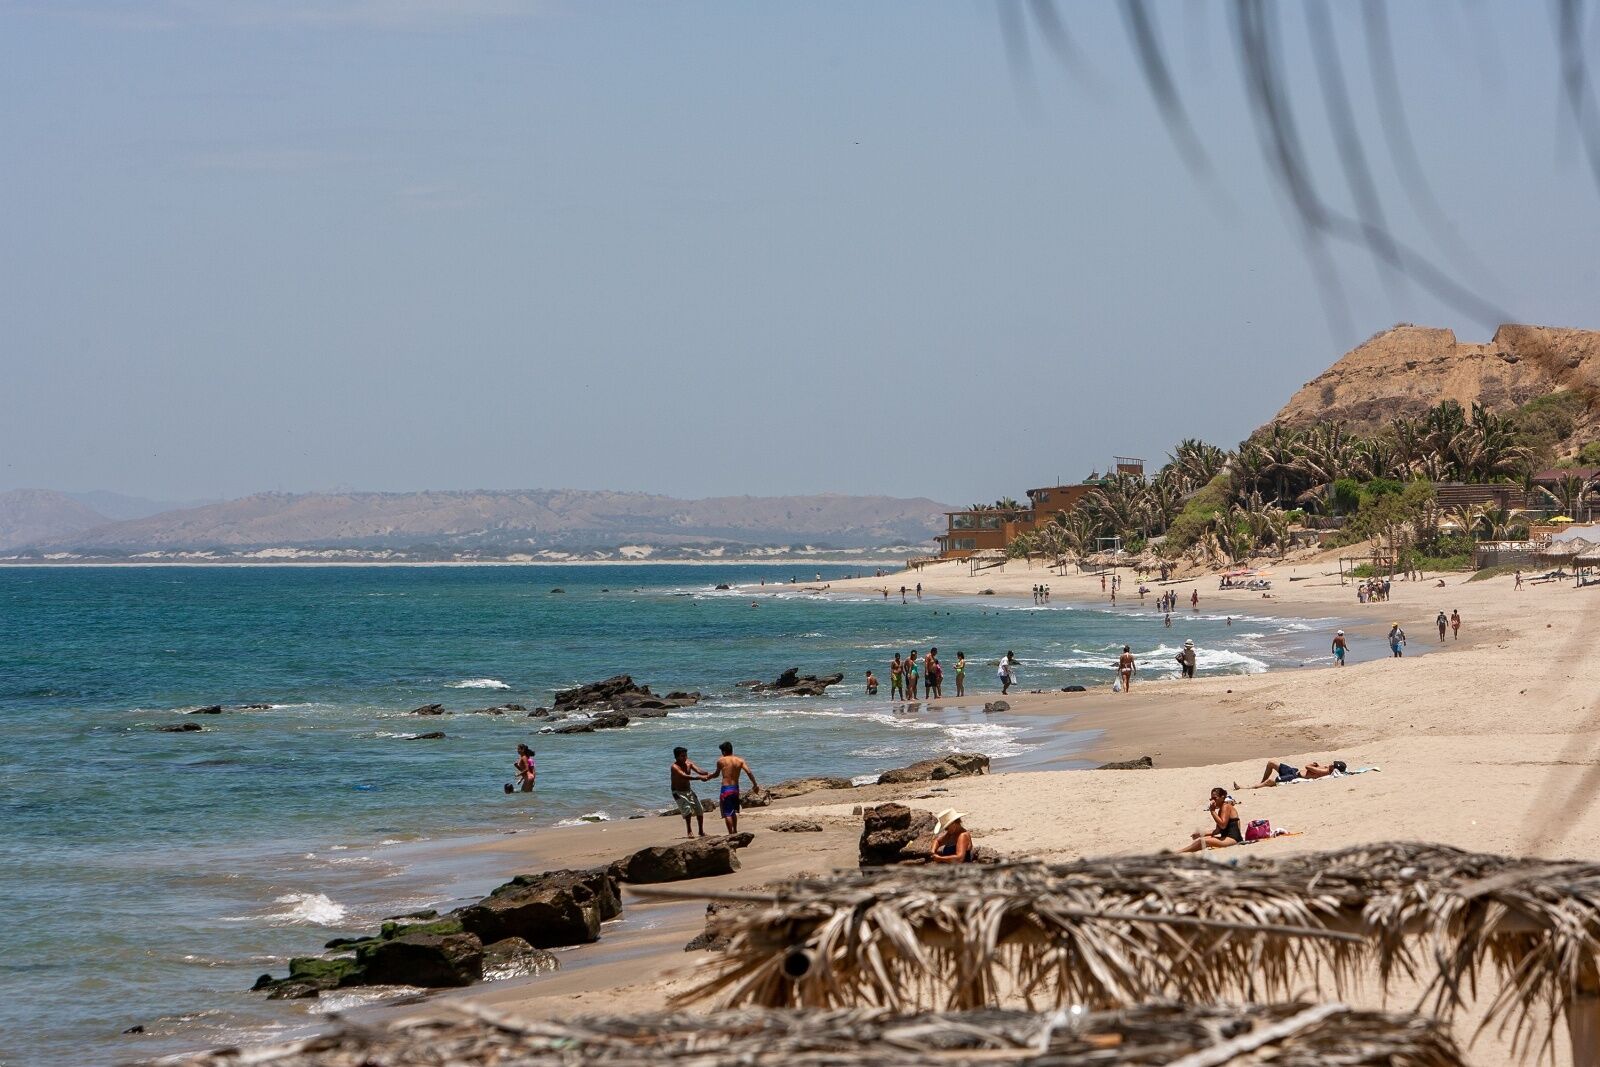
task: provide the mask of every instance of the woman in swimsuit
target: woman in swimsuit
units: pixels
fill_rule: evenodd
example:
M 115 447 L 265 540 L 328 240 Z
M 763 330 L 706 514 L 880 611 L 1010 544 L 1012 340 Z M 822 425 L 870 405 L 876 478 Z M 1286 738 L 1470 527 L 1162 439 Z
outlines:
M 938 660 L 936 648 L 931 648 L 924 661 L 926 670 L 925 693 L 929 699 L 942 699 L 942 667 Z
M 965 656 L 963 651 L 958 651 L 955 667 L 955 674 L 956 696 L 960 697 L 964 695 Z
M 1131 679 L 1134 673 L 1136 665 L 1130 646 L 1125 645 L 1119 660 L 1118 669 L 1124 693 L 1128 692 L 1131 688 Z
M 1243 843 L 1238 812 L 1226 790 L 1221 787 L 1213 787 L 1210 795 L 1209 812 L 1214 824 L 1211 829 L 1192 833 L 1190 844 L 1176 851 L 1182 853 L 1200 852 L 1206 849 L 1223 848 Z
M 964 828 L 962 821 L 964 814 L 953 809 L 948 809 L 938 814 L 936 822 L 936 835 L 930 859 L 934 862 L 956 864 L 972 862 L 973 846 L 971 836 Z
M 895 652 L 890 668 L 891 682 L 891 699 L 898 698 L 903 699 L 904 695 L 903 665 L 899 653 Z
M 911 650 L 907 658 L 905 667 L 906 677 L 906 698 L 913 700 L 917 699 L 919 680 L 918 652 Z
M 520 784 L 521 791 L 525 792 L 532 791 L 535 785 L 536 777 L 535 753 L 525 744 L 517 744 L 517 751 L 518 755 L 514 765 Z

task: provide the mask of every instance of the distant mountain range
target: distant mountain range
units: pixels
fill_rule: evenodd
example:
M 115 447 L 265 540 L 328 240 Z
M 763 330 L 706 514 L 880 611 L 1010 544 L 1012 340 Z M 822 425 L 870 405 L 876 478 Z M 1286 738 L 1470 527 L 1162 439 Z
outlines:
M 923 545 L 944 528 L 945 505 L 932 500 L 829 494 L 783 497 L 726 497 L 686 500 L 648 494 L 601 491 L 429 491 L 405 493 L 269 493 L 117 520 L 66 493 L 29 489 L 0 493 L 0 550 L 13 559 L 236 558 L 397 558 L 628 558 L 771 555 L 780 550 L 866 549 Z

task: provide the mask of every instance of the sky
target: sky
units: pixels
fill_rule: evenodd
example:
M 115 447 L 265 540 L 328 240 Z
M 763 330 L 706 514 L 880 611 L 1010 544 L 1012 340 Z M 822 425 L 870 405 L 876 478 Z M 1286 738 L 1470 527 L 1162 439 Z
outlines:
M 1318 279 L 1288 203 L 1263 162 L 1222 3 L 1156 2 L 1156 30 L 1211 164 L 1207 178 L 1186 167 L 1152 101 L 1115 4 L 1059 5 L 1083 63 L 1064 67 L 1032 26 L 1025 63 L 1006 50 L 1001 7 L 984 2 L 668 3 L 483 0 L 0 0 L 0 488 L 104 489 L 171 500 L 270 491 L 600 487 L 681 495 L 882 493 L 968 504 L 1104 469 L 1113 453 L 1158 461 L 1184 436 L 1233 446 L 1349 347 L 1399 321 L 1452 327 L 1463 340 L 1485 341 L 1494 325 L 1379 269 L 1361 248 L 1334 249 L 1341 301 Z M 1459 240 L 1442 238 L 1410 202 L 1381 132 L 1356 4 L 1329 6 L 1376 184 L 1395 234 L 1522 322 L 1600 328 L 1600 196 L 1559 97 L 1549 5 L 1478 2 L 1390 5 L 1404 98 L 1417 152 Z M 1290 96 L 1321 193 L 1344 210 L 1350 205 L 1297 5 L 1281 25 Z M 1584 35 L 1600 56 L 1600 25 Z

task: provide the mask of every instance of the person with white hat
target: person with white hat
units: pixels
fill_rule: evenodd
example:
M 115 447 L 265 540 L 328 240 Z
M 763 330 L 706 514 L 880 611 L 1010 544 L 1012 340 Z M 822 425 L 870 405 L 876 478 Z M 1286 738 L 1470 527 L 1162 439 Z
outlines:
M 1193 640 L 1186 638 L 1184 647 L 1176 658 L 1180 664 L 1183 677 L 1193 679 L 1195 675 L 1197 655 Z
M 1348 652 L 1348 645 L 1344 631 L 1340 629 L 1333 640 L 1332 645 L 1332 653 L 1335 657 L 1337 666 L 1341 667 L 1345 666 L 1346 653 Z
M 973 847 L 971 835 L 962 824 L 965 813 L 952 809 L 946 809 L 936 816 L 936 834 L 930 859 L 937 863 L 971 863 Z

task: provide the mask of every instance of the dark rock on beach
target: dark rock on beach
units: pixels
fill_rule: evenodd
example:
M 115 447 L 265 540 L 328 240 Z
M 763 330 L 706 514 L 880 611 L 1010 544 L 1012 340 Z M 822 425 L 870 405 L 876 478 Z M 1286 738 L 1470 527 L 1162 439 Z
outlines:
M 838 673 L 821 677 L 813 675 L 801 676 L 797 668 L 788 668 L 771 683 L 758 681 L 737 683 L 754 692 L 777 696 L 824 696 L 827 687 L 843 681 L 843 673 Z
M 651 884 L 733 873 L 740 867 L 735 850 L 746 845 L 753 835 L 742 834 L 731 837 L 713 837 L 642 849 L 619 863 L 622 875 L 627 882 L 637 884 Z
M 183 732 L 198 732 L 203 730 L 199 723 L 191 722 L 183 722 L 181 723 L 158 726 L 157 730 L 161 732 L 170 732 L 174 733 Z
M 773 831 L 787 833 L 809 833 L 822 832 L 823 826 L 819 821 L 811 819 L 790 818 L 779 822 L 772 827 Z
M 356 960 L 350 957 L 323 958 L 319 957 L 296 957 L 289 960 L 289 975 L 282 979 L 274 979 L 268 974 L 261 975 L 251 989 L 258 991 L 266 991 L 270 999 L 297 999 L 313 997 L 322 991 L 360 983 L 363 979 L 362 969 Z
M 701 693 L 674 692 L 664 697 L 652 693 L 648 686 L 636 685 L 630 675 L 622 674 L 601 681 L 556 692 L 551 711 L 556 714 L 595 708 L 604 707 L 617 712 L 633 712 L 637 710 L 665 711 L 674 708 L 695 706 L 701 699 Z
M 985 713 L 999 713 L 1008 712 L 1011 706 L 1008 701 L 1002 700 L 997 700 L 990 702 L 986 702 L 983 709 Z
M 721 930 L 720 920 L 732 912 L 749 910 L 757 906 L 754 902 L 723 902 L 717 901 L 706 904 L 704 931 L 685 945 L 685 952 L 704 951 L 725 951 L 730 944 L 730 937 Z
M 606 712 L 594 716 L 590 721 L 590 725 L 596 730 L 624 728 L 630 723 L 629 715 L 618 712 Z
M 951 753 L 940 757 L 920 761 L 909 766 L 884 772 L 879 779 L 880 784 L 900 784 L 931 780 L 937 781 L 955 777 L 983 774 L 989 772 L 990 758 L 980 753 Z
M 470 714 L 503 715 L 509 712 L 522 712 L 527 709 L 522 705 L 513 703 L 508 703 L 501 705 L 471 710 Z
M 1086 692 L 1086 688 L 1084 686 L 1075 684 L 1062 687 L 1061 691 L 1073 693 L 1080 692 Z
M 442 704 L 434 703 L 433 704 L 423 705 L 412 710 L 409 714 L 423 716 L 436 716 L 448 714 Z
M 460 933 L 444 935 L 413 933 L 361 947 L 357 951 L 357 962 L 363 970 L 363 984 L 420 986 L 427 988 L 467 986 L 483 977 L 484 952 L 481 940 L 472 934 Z
M 1131 770 L 1154 769 L 1153 757 L 1147 755 L 1131 760 L 1107 762 L 1096 768 L 1098 770 Z
M 224 708 L 220 705 L 211 705 L 195 709 L 191 714 L 217 715 L 222 714 Z
M 514 937 L 505 939 L 483 947 L 482 975 L 485 980 L 499 980 L 529 976 L 553 972 L 559 968 L 561 962 L 553 953 L 534 947 L 523 939 Z
M 930 852 L 935 820 L 931 813 L 895 803 L 887 803 L 866 809 L 861 837 L 858 846 L 859 866 L 866 867 L 890 865 L 907 861 L 925 859 Z
M 517 936 L 539 949 L 597 941 L 602 920 L 621 913 L 621 904 L 614 877 L 605 869 L 590 871 L 560 871 L 521 876 L 497 888 L 486 898 L 458 912 L 464 929 L 475 934 L 486 944 Z

